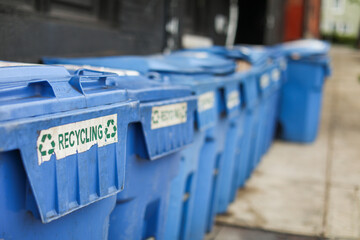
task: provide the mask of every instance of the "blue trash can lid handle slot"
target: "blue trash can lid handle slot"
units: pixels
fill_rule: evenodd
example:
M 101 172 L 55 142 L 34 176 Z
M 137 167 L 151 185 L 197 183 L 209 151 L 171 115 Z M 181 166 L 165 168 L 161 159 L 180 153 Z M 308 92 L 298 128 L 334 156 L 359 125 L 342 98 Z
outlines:
M 92 75 L 96 76 L 100 76 L 109 75 L 117 76 L 117 74 L 115 73 L 109 72 L 105 72 L 94 70 L 83 68 L 81 68 L 76 71 L 75 71 L 74 75 L 81 76 L 85 75 L 88 76 Z
M 119 79 L 118 80 L 119 76 L 117 74 L 111 73 L 104 73 L 96 71 L 82 69 L 82 70 L 77 71 L 76 75 L 75 75 L 70 79 L 69 83 L 77 90 L 81 93 L 85 95 L 87 93 L 85 92 L 86 86 L 84 86 L 84 83 L 95 82 L 97 82 L 105 87 L 107 87 L 111 86 L 115 87 L 116 83 Z M 94 73 L 94 75 L 89 77 L 88 72 Z
M 24 90 L 26 91 L 26 96 L 29 97 L 35 97 L 33 96 L 43 97 L 56 98 L 57 96 L 53 87 L 50 82 L 44 79 L 38 79 L 40 80 L 35 80 L 28 82 L 15 82 L 11 84 L 5 84 L 2 87 L 0 83 L 0 101 L 7 101 L 9 100 L 9 96 L 16 96 L 18 93 L 23 99 L 24 95 L 23 89 Z
M 36 81 L 33 81 L 27 84 L 29 88 L 33 88 L 37 94 L 38 94 L 45 97 L 56 97 L 55 91 L 54 90 L 50 83 L 46 80 L 40 80 Z

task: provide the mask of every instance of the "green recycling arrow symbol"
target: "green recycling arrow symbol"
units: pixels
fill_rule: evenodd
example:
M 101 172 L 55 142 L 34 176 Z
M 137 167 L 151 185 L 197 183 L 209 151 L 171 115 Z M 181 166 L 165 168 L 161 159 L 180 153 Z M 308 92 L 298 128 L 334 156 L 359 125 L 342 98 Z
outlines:
M 108 139 L 112 137 L 112 138 L 115 137 L 117 129 L 116 125 L 115 127 L 115 123 L 114 119 L 111 119 L 107 121 L 107 127 L 105 129 L 106 138 Z M 110 126 L 110 125 L 114 126 L 112 128 L 113 132 L 111 134 L 109 130 Z
M 50 141 L 52 138 L 51 134 L 44 134 L 41 139 L 41 143 L 38 148 L 41 154 L 41 156 L 46 156 L 48 154 L 50 155 L 54 153 L 55 144 L 56 143 L 52 140 L 50 144 L 51 144 L 52 148 L 51 148 L 48 150 L 43 150 L 43 144 L 48 140 Z
M 160 115 L 159 116 L 159 112 L 160 111 L 156 110 L 152 113 L 152 123 L 155 124 L 159 123 Z

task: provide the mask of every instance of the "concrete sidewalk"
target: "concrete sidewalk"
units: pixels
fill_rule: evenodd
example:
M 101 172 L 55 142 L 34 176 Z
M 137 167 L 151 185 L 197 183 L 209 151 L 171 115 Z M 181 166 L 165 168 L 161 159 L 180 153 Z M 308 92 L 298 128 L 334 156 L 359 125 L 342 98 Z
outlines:
M 243 190 L 239 190 L 237 199 L 230 207 L 227 215 L 219 216 L 217 220 L 217 227 L 208 239 L 282 239 L 281 234 L 293 234 L 305 237 L 300 238 L 289 235 L 285 239 L 313 239 L 311 237 L 345 239 L 360 239 L 360 95 L 360 83 L 358 79 L 360 75 L 360 52 L 342 47 L 333 47 L 331 51 L 333 73 L 331 78 L 326 84 L 320 133 L 316 142 L 311 145 L 302 145 L 276 141 L 275 143 Z M 272 234 L 267 232 L 253 232 L 255 238 L 251 237 L 251 229 L 261 229 L 276 232 Z M 249 229 L 244 231 L 243 226 Z

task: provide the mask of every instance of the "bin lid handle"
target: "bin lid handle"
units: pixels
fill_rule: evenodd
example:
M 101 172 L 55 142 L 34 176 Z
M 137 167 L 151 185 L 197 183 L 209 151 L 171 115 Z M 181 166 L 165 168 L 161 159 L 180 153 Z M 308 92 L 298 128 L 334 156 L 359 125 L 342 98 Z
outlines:
M 69 83 L 77 90 L 81 93 L 85 95 L 85 88 L 82 84 L 86 81 L 96 81 L 105 86 L 115 86 L 114 82 L 115 84 L 114 78 L 118 78 L 119 76 L 118 75 L 114 73 L 104 72 L 86 69 L 80 69 L 75 72 L 74 76 L 70 79 Z

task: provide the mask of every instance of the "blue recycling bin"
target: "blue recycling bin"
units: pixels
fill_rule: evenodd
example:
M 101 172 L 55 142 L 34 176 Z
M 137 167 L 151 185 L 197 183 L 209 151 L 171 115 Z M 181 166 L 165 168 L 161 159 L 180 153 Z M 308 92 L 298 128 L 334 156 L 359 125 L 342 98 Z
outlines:
M 240 103 L 240 97 L 238 92 L 238 82 L 219 78 L 213 75 L 228 73 L 234 71 L 234 64 L 230 61 L 223 60 L 215 57 L 209 60 L 207 56 L 202 55 L 196 57 L 174 54 L 169 56 L 133 57 L 117 57 L 70 59 L 57 59 L 50 62 L 53 63 L 86 64 L 99 67 L 103 66 L 121 69 L 132 69 L 150 75 L 152 79 L 172 84 L 179 84 L 191 86 L 193 93 L 199 97 L 196 119 L 197 130 L 194 138 L 196 142 L 182 152 L 183 160 L 180 167 L 180 173 L 173 183 L 170 202 L 172 208 L 169 212 L 165 236 L 169 239 L 202 239 L 209 225 L 211 225 L 216 212 L 214 207 L 216 202 L 214 199 L 218 194 L 219 185 L 218 176 L 223 165 L 224 153 L 230 144 L 225 144 L 226 130 L 234 125 L 229 123 L 228 118 L 220 116 L 236 116 Z
M 276 122 L 278 111 L 278 95 L 280 90 L 281 74 L 281 70 L 279 65 L 275 61 L 271 60 L 266 64 L 259 69 L 258 82 L 258 86 L 260 97 L 260 116 L 256 148 L 254 152 L 255 155 L 253 159 L 254 160 L 253 165 L 251 171 L 253 171 L 259 163 L 262 157 L 268 150 L 271 144 L 273 139 L 276 126 Z
M 126 88 L 130 97 L 140 100 L 140 122 L 129 125 L 127 138 L 126 161 L 126 178 L 124 190 L 117 195 L 117 203 L 110 217 L 109 239 L 146 239 L 150 238 L 161 239 L 167 239 L 165 232 L 166 217 L 172 206 L 169 197 L 172 191 L 171 184 L 183 167 L 183 155 L 180 150 L 193 141 L 194 130 L 194 114 L 196 107 L 196 98 L 192 96 L 189 88 L 177 85 L 166 85 L 148 79 L 142 82 L 118 81 L 114 85 Z
M 227 113 L 226 117 L 220 118 L 217 124 L 215 134 L 222 137 L 217 138 L 222 140 L 218 142 L 218 159 L 216 164 L 217 174 L 211 197 L 211 206 L 209 212 L 209 218 L 207 226 L 207 232 L 212 229 L 213 224 L 216 213 L 225 213 L 230 202 L 231 194 L 231 189 L 237 163 L 236 155 L 238 151 L 238 143 L 243 135 L 245 112 L 242 105 L 241 79 L 235 74 L 233 69 L 229 72 L 224 72 L 224 65 L 221 64 L 225 59 L 219 62 L 218 57 L 205 51 L 179 51 L 171 54 L 170 58 L 172 57 L 182 61 L 187 61 L 194 66 L 198 66 L 206 69 L 210 72 L 216 74 L 216 78 L 224 87 L 225 100 L 226 100 L 225 104 L 219 104 L 219 106 L 224 105 L 226 111 L 220 109 L 220 113 L 222 112 Z M 229 66 L 234 65 L 233 61 L 229 61 Z
M 295 142 L 310 143 L 315 140 L 318 132 L 322 103 L 323 87 L 325 80 L 330 74 L 330 60 L 328 56 L 330 45 L 325 42 L 317 40 L 300 40 L 287 43 L 277 46 L 277 50 L 281 53 L 288 59 L 287 80 L 282 89 L 280 116 L 280 137 L 285 140 Z
M 231 189 L 226 189 L 227 193 L 223 192 L 220 196 L 226 196 L 228 203 L 234 200 L 238 187 L 243 185 L 252 172 L 255 160 L 259 154 L 255 154 L 259 147 L 258 144 L 260 143 L 259 138 L 264 138 L 259 134 L 262 129 L 261 127 L 260 129 L 262 104 L 259 83 L 259 75 L 267 58 L 267 52 L 263 51 L 256 51 L 246 46 L 238 46 L 234 48 L 228 48 L 217 46 L 212 46 L 214 47 L 191 49 L 186 51 L 195 52 L 209 52 L 237 62 L 237 71 L 234 76 L 240 83 L 243 93 L 243 103 L 245 107 L 244 111 L 243 130 L 238 137 L 236 151 L 236 159 L 233 171 L 231 184 L 228 185 Z M 219 213 L 225 212 L 226 208 L 219 208 L 217 209 Z
M 229 57 L 238 59 L 242 59 L 251 63 L 252 69 L 251 69 L 257 81 L 257 85 L 259 100 L 258 112 L 257 125 L 255 136 L 253 141 L 256 141 L 252 145 L 249 159 L 250 163 L 249 168 L 247 171 L 248 177 L 256 167 L 262 157 L 267 151 L 272 141 L 272 132 L 274 132 L 275 126 L 275 121 L 272 119 L 276 118 L 277 106 L 274 102 L 274 98 L 279 90 L 280 73 L 276 63 L 271 57 L 271 52 L 268 48 L 260 46 L 254 46 L 240 45 L 235 47 L 229 52 Z M 243 181 L 239 183 L 242 185 Z
M 123 190 L 125 158 L 124 152 L 125 142 L 121 141 L 126 135 L 127 124 L 137 116 L 138 102 L 129 99 L 123 89 L 104 89 L 104 81 L 110 81 L 112 77 L 72 77 L 65 68 L 59 67 L 0 62 L 0 92 L 0 210 L 0 239 L 107 239 L 108 231 L 109 217 L 116 204 L 116 194 Z
M 178 176 L 172 180 L 169 201 L 169 212 L 163 213 L 163 217 L 167 217 L 164 228 L 164 239 L 189 239 L 190 230 L 193 214 L 197 186 L 202 183 L 200 196 L 205 197 L 205 201 L 200 205 L 203 212 L 201 220 L 205 223 L 207 218 L 207 214 L 210 191 L 212 187 L 212 179 L 215 161 L 215 143 L 214 136 L 207 133 L 210 129 L 214 127 L 218 117 L 218 84 L 211 74 L 204 73 L 204 70 L 181 64 L 180 65 L 178 60 L 169 65 L 169 60 L 165 60 L 158 57 L 147 58 L 135 57 L 118 57 L 114 58 L 98 58 L 86 59 L 85 63 L 93 66 L 87 66 L 88 68 L 96 66 L 106 66 L 116 67 L 122 69 L 130 69 L 137 70 L 146 75 L 154 81 L 163 82 L 170 85 L 179 84 L 191 86 L 193 93 L 199 96 L 199 100 L 195 116 L 195 121 L 196 130 L 194 136 L 194 143 L 184 149 L 181 154 L 181 158 Z M 84 59 L 47 59 L 46 61 L 51 63 L 68 62 L 78 64 L 84 62 Z M 124 71 L 115 68 L 109 69 L 105 69 L 102 67 L 99 69 L 116 72 L 123 75 Z M 209 168 L 198 172 L 199 163 L 201 168 Z M 78 68 L 78 66 L 65 65 L 69 68 Z M 164 172 L 168 172 L 168 169 L 163 169 Z
M 250 167 L 247 172 L 249 176 L 255 168 L 264 154 L 266 154 L 272 143 L 277 127 L 279 116 L 279 100 L 282 86 L 286 79 L 286 60 L 283 55 L 279 54 L 278 49 L 267 47 L 257 46 L 239 45 L 230 50 L 228 56 L 237 59 L 242 59 L 251 63 L 252 69 L 257 77 L 259 96 L 259 113 L 257 135 L 255 138 L 256 143 L 252 145 L 253 147 L 250 151 Z M 244 185 L 244 180 L 239 182 L 239 186 Z
M 5 219 L 1 218 L 5 237 L 33 239 L 41 237 L 54 239 L 74 238 L 103 239 L 112 238 L 121 239 L 162 238 L 164 215 L 167 211 L 168 202 L 169 182 L 177 173 L 181 157 L 177 151 L 192 141 L 193 133 L 193 118 L 196 102 L 189 89 L 152 82 L 140 76 L 118 76 L 113 74 L 83 70 L 76 71 L 71 79 L 65 68 L 47 66 L 33 70 L 28 67 L 22 67 L 21 71 L 5 70 L 4 75 L 12 76 L 4 81 L 7 86 L 6 90 L 16 96 L 11 104 L 3 105 L 1 112 L 1 131 L 4 160 L 1 169 L 5 177 L 0 186 L 6 190 L 5 198 L 1 198 L 0 205 L 6 212 Z M 20 186 L 19 191 L 14 191 L 8 180 L 16 178 Z M 28 135 L 11 141 L 10 134 Z M 17 110 L 26 103 L 25 111 Z M 35 143 L 28 142 L 31 137 L 35 137 Z M 24 75 L 31 79 L 24 82 Z M 27 177 L 21 168 L 23 163 Z M 11 204 L 9 199 L 18 199 Z M 36 215 L 40 215 L 41 220 L 36 219 Z M 17 159 L 20 163 L 14 164 Z M 163 142 L 158 139 L 168 140 Z
M 207 51 L 237 61 L 238 65 L 238 70 L 236 75 L 240 78 L 244 88 L 244 96 L 248 95 L 252 97 L 244 100 L 247 111 L 245 123 L 244 140 L 239 142 L 238 165 L 235 171 L 231 196 L 232 201 L 235 197 L 235 194 L 238 186 L 242 186 L 250 175 L 261 158 L 268 148 L 267 145 L 274 129 L 275 122 L 271 118 L 275 118 L 276 112 L 274 108 L 276 105 L 272 104 L 274 96 L 279 90 L 278 77 L 270 71 L 273 71 L 276 64 L 271 59 L 271 55 L 269 49 L 261 46 L 254 46 L 240 45 L 232 48 L 227 48 L 216 46 L 208 48 L 196 49 L 192 49 L 189 51 Z M 245 68 L 243 67 L 245 62 Z
M 250 174 L 249 170 L 251 165 L 250 156 L 256 141 L 259 118 L 259 95 L 257 85 L 257 81 L 256 74 L 251 70 L 246 70 L 242 71 L 238 71 L 237 74 L 240 79 L 242 79 L 243 89 L 243 99 L 245 107 L 244 125 L 243 130 L 243 134 L 242 138 L 239 138 L 238 145 L 238 150 L 236 156 L 237 161 L 237 165 L 234 169 L 234 177 L 232 183 L 230 195 L 230 202 L 234 201 L 237 191 L 239 187 L 243 187 Z
M 268 126 L 266 132 L 266 136 L 264 146 L 264 153 L 266 153 L 269 149 L 275 136 L 279 120 L 280 104 L 280 97 L 283 84 L 286 82 L 286 73 L 287 65 L 286 58 L 282 56 L 273 56 L 272 59 L 274 62 L 274 66 L 269 74 L 270 75 L 272 92 L 269 103 L 270 104 L 269 109 L 272 109 L 268 114 L 269 117 L 267 122 Z

